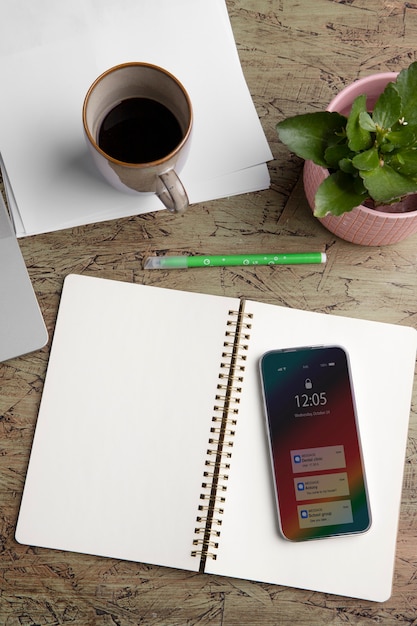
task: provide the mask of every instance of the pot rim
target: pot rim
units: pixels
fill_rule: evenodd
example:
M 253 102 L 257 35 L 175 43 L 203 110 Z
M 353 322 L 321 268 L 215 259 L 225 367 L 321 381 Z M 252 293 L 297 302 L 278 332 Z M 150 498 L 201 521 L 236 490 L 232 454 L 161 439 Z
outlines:
M 341 90 L 330 102 L 326 110 L 329 111 L 337 111 L 337 108 L 342 100 L 351 97 L 351 94 L 357 92 L 356 95 L 359 95 L 360 89 L 363 85 L 370 85 L 383 82 L 387 83 L 395 81 L 399 73 L 397 72 L 382 72 L 368 75 L 352 82 Z

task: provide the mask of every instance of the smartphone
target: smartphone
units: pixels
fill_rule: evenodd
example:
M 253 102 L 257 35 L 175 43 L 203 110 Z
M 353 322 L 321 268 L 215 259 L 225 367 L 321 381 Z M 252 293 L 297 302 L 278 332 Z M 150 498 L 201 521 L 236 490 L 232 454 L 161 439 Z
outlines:
M 292 541 L 300 541 L 365 532 L 370 527 L 371 518 L 348 355 L 344 348 L 337 346 L 311 346 L 291 349 L 269 351 L 261 358 L 260 365 L 263 395 L 280 531 L 285 538 Z

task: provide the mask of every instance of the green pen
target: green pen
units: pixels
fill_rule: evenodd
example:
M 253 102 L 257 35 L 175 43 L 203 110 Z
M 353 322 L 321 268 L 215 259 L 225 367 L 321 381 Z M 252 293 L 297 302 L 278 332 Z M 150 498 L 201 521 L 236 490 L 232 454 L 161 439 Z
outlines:
M 180 256 L 157 256 L 147 258 L 144 265 L 145 269 L 169 269 L 205 267 L 249 266 L 264 265 L 322 264 L 326 262 L 326 254 L 322 252 L 309 252 L 311 253 L 263 254 L 210 255 Z

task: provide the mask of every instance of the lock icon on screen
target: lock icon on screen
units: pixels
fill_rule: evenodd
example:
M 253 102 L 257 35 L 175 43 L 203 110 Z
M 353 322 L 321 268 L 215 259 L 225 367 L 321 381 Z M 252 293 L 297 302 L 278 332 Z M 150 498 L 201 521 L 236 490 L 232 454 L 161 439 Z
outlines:
M 305 378 L 305 389 L 312 389 L 313 386 L 312 383 L 311 379 L 307 378 L 306 380 Z

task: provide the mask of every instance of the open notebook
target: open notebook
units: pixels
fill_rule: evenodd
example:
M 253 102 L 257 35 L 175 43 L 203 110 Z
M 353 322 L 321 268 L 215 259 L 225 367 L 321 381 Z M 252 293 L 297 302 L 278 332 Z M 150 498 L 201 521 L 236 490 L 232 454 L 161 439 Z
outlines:
M 290 309 L 261 303 L 72 275 L 65 281 L 16 533 L 19 543 L 93 554 L 298 587 L 379 601 L 387 600 L 391 592 L 404 460 L 416 351 L 416 332 L 411 328 Z M 269 349 L 322 343 L 344 345 L 350 356 L 373 522 L 367 534 L 316 541 L 293 543 L 280 538 L 277 526 L 262 407 L 258 365 L 260 356 Z M 214 499 L 208 498 L 215 484 Z

